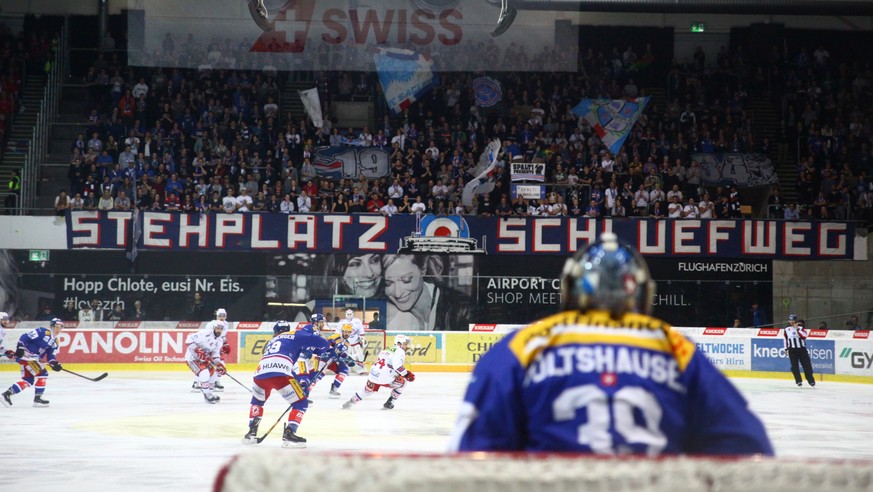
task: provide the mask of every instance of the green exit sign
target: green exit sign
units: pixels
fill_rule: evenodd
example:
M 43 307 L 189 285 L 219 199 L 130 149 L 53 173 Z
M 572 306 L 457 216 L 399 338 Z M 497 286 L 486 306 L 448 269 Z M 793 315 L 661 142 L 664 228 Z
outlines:
M 29 260 L 33 262 L 42 262 L 49 261 L 50 254 L 49 250 L 29 250 Z
M 692 23 L 690 26 L 690 31 L 693 33 L 700 33 L 705 32 L 706 27 L 705 23 L 701 22 L 696 22 L 698 23 Z

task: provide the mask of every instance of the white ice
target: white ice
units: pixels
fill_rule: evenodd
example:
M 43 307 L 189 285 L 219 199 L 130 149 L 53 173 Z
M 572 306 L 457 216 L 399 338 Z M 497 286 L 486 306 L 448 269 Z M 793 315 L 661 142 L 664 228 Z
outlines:
M 281 449 L 281 423 L 260 446 L 244 446 L 239 442 L 247 429 L 250 392 L 227 378 L 222 378 L 226 388 L 218 405 L 206 405 L 201 394 L 190 392 L 191 377 L 185 372 L 111 372 L 107 379 L 94 383 L 65 373 L 51 374 L 45 396 L 52 403 L 46 408 L 32 408 L 33 389 L 14 396 L 12 408 L 0 407 L 0 490 L 113 491 L 165 490 L 208 491 L 220 466 L 235 454 L 249 452 L 254 448 L 272 448 L 289 453 L 340 450 L 443 452 L 469 373 L 419 373 L 391 412 L 380 409 L 388 394 L 383 391 L 346 412 L 340 409 L 341 403 L 364 384 L 363 376 L 349 376 L 342 389 L 344 399 L 327 399 L 329 376 L 314 389 L 313 401 L 298 433 L 308 439 L 308 449 Z M 813 459 L 824 458 L 873 459 L 873 385 L 821 381 L 816 388 L 797 388 L 792 380 L 733 379 L 758 414 L 762 417 L 779 456 Z M 260 433 L 264 433 L 288 405 L 276 395 L 267 403 Z M 15 373 L 0 372 L 0 389 L 17 379 Z M 250 379 L 246 373 L 232 374 L 247 385 Z

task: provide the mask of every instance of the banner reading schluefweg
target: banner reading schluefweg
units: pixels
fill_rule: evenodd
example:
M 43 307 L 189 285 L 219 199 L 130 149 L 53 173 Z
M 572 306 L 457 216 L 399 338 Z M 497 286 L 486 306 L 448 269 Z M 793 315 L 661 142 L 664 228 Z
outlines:
M 855 225 L 851 223 L 736 220 L 708 220 L 598 219 L 563 217 L 520 217 L 504 218 L 469 216 L 432 217 L 428 231 L 417 231 L 415 217 L 410 215 L 386 216 L 379 215 L 283 214 L 258 213 L 205 215 L 162 212 L 140 212 L 142 230 L 137 243 L 137 251 L 271 251 L 305 253 L 395 253 L 412 246 L 416 252 L 479 252 L 491 255 L 569 255 L 595 240 L 603 232 L 612 231 L 647 257 L 763 258 L 793 260 L 854 259 Z M 77 211 L 67 213 L 67 248 L 127 249 L 131 236 L 132 214 L 128 212 Z
M 129 57 L 131 65 L 217 69 L 269 69 L 273 71 L 322 70 L 374 71 L 372 52 L 381 48 L 409 49 L 432 57 L 436 71 L 576 71 L 578 46 L 574 35 L 553 54 L 542 56 L 544 50 L 552 51 L 555 45 L 556 21 L 548 12 L 527 12 L 515 20 L 510 30 L 497 37 L 491 36 L 500 15 L 500 0 L 383 0 L 367 3 L 332 0 L 166 0 L 139 0 L 129 12 L 130 25 L 136 27 L 136 35 L 130 36 Z

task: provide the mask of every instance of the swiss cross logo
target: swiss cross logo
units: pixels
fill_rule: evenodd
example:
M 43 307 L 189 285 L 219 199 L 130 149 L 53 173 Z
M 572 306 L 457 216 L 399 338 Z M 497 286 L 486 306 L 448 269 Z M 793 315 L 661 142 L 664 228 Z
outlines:
M 115 329 L 132 329 L 139 328 L 141 321 L 120 321 L 116 323 Z
M 476 332 L 493 332 L 497 329 L 497 324 L 474 324 L 471 331 Z
M 242 330 L 255 330 L 259 328 L 261 323 L 259 322 L 238 322 L 236 326 L 237 329 Z
M 826 338 L 828 333 L 828 330 L 815 329 L 809 331 L 809 333 L 808 337 L 811 338 Z
M 265 21 L 274 29 L 265 30 L 250 49 L 251 52 L 303 53 L 314 14 L 315 0 L 298 0 L 294 2 L 289 2 L 276 13 L 272 20 Z M 273 14 L 268 12 L 268 18 Z
M 870 331 L 868 330 L 858 330 L 853 333 L 853 338 L 856 339 L 868 339 L 869 337 Z
M 775 337 L 779 335 L 780 329 L 776 328 L 761 328 L 756 336 L 761 337 Z
M 723 327 L 706 327 L 703 333 L 705 335 L 709 335 L 720 336 L 725 334 L 727 330 L 727 328 Z
M 617 385 L 617 376 L 615 373 L 608 372 L 601 374 L 600 379 L 601 385 L 605 387 L 611 387 Z

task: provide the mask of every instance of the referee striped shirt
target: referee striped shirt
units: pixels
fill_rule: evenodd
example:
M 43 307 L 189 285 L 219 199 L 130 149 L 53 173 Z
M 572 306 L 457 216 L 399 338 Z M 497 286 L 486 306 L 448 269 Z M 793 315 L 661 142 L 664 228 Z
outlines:
M 784 330 L 783 335 L 785 339 L 785 348 L 806 348 L 806 340 L 809 332 L 801 325 L 789 325 Z

